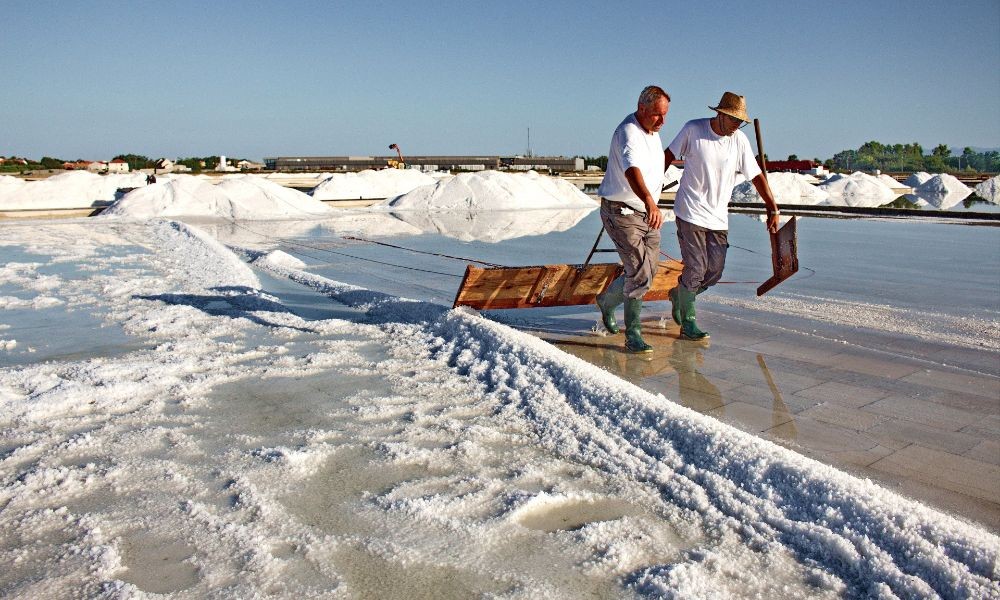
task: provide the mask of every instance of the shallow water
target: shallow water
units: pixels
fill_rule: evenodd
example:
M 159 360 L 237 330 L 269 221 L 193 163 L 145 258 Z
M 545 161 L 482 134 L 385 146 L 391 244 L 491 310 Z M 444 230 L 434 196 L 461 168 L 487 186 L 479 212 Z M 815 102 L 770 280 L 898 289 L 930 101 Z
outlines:
M 1000 229 L 991 226 L 899 219 L 856 219 L 798 218 L 799 273 L 764 297 L 803 297 L 885 305 L 902 309 L 917 309 L 961 317 L 966 316 L 995 319 L 1000 315 Z M 350 235 L 350 225 L 316 228 L 304 236 L 286 238 L 268 235 L 267 224 L 255 224 L 259 243 L 280 248 L 308 263 L 312 272 L 341 281 L 410 298 L 450 305 L 458 288 L 467 262 L 356 241 L 344 241 L 336 234 L 339 229 Z M 600 229 L 599 215 L 594 210 L 568 231 L 510 239 L 495 243 L 459 240 L 438 234 L 380 236 L 377 231 L 356 236 L 393 244 L 421 252 L 445 254 L 509 266 L 584 262 Z M 700 300 L 711 301 L 711 297 L 754 299 L 756 286 L 770 276 L 770 247 L 765 229 L 753 216 L 730 215 L 730 250 L 723 282 Z M 662 250 L 673 258 L 680 256 L 672 222 L 663 228 Z M 560 309 L 557 314 L 592 314 L 592 306 Z M 593 262 L 616 262 L 615 253 L 595 254 Z M 531 319 L 547 310 L 517 311 L 520 317 Z M 610 241 L 603 236 L 601 248 L 611 248 Z

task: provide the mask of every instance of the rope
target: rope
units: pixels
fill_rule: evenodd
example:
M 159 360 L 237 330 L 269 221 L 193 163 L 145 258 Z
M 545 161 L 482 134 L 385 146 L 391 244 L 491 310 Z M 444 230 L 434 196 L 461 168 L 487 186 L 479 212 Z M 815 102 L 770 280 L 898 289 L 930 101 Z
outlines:
M 230 223 L 236 226 L 262 238 L 284 244 L 302 247 L 317 251 L 350 258 L 361 261 L 370 262 L 377 264 L 421 272 L 434 274 L 461 279 L 464 276 L 454 274 L 424 269 L 361 257 L 356 256 L 349 254 L 286 239 L 273 237 L 253 230 L 232 220 Z M 316 260 L 322 260 L 316 257 L 303 253 L 303 255 Z
M 399 249 L 415 253 L 447 258 L 461 261 L 475 263 L 491 267 L 503 267 L 504 265 L 463 257 L 455 256 L 439 253 L 419 250 L 383 242 L 352 236 L 344 236 L 343 239 L 368 243 Z

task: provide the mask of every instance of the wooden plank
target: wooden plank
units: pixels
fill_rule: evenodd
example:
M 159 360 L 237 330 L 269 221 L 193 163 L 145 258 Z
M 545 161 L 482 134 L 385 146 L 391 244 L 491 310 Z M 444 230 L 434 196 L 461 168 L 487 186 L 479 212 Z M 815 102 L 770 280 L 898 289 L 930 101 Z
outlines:
M 773 276 L 758 287 L 757 296 L 763 295 L 797 272 L 799 267 L 797 256 L 797 232 L 796 217 L 793 216 L 777 233 L 771 234 L 772 258 Z
M 582 265 L 552 265 L 517 267 L 481 268 L 469 265 L 453 306 L 468 306 L 478 309 L 500 309 L 582 305 L 594 303 L 595 298 L 620 274 L 622 267 L 615 263 Z M 645 300 L 665 300 L 670 289 L 676 286 L 682 267 L 678 261 L 668 260 L 661 263 L 651 289 L 645 296 Z

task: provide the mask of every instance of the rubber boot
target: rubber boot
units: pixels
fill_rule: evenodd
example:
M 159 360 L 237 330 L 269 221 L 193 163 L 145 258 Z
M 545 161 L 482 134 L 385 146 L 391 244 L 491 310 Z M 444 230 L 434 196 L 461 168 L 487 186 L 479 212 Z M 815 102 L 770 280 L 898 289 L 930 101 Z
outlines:
M 613 281 L 603 293 L 597 295 L 596 302 L 602 314 L 602 321 L 607 331 L 612 334 L 617 334 L 621 331 L 617 324 L 614 314 L 616 308 L 624 302 L 624 288 L 625 280 L 623 274 Z
M 682 285 L 677 287 L 677 296 L 680 304 L 681 320 L 681 337 L 690 340 L 700 340 L 707 339 L 710 335 L 706 332 L 699 329 L 696 323 L 695 297 L 696 293 L 689 290 Z
M 668 292 L 668 299 L 670 300 L 672 308 L 671 310 L 672 318 L 677 325 L 681 325 L 682 321 L 681 314 L 681 306 L 677 294 L 680 284 Z
M 681 304 L 677 295 L 677 291 L 681 286 L 680 282 L 678 286 L 672 289 L 668 293 L 668 299 L 670 300 L 672 307 L 671 313 L 674 321 L 677 325 L 681 325 L 682 321 Z M 700 295 L 708 289 L 707 287 L 700 287 L 697 291 L 695 295 Z
M 626 339 L 625 346 L 626 351 L 633 353 L 650 353 L 654 349 L 642 339 L 640 315 L 643 302 L 641 298 L 626 298 L 625 303 Z

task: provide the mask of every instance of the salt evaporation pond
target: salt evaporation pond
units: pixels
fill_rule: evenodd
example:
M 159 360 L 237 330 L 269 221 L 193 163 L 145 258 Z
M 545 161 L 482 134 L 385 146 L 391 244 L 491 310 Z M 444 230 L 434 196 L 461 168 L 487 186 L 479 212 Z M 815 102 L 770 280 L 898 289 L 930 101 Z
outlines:
M 20 314 L 43 310 L 64 332 L 79 326 L 114 346 L 78 360 L 50 347 L 53 329 L 37 332 L 5 317 L 0 332 L 24 370 L 0 370 L 4 447 L 0 555 L 11 567 L 0 575 L 3 591 L 42 598 L 70 589 L 83 595 L 277 596 L 583 597 L 691 597 L 998 596 L 997 536 L 689 411 L 555 350 L 543 342 L 465 311 L 448 311 L 465 263 L 442 254 L 513 265 L 583 261 L 600 228 L 596 210 L 530 211 L 538 228 L 499 212 L 470 212 L 466 219 L 420 220 L 389 207 L 300 222 L 229 221 L 125 223 L 112 219 L 22 224 L 0 228 L 0 296 Z M 698 300 L 708 319 L 754 319 L 801 333 L 828 337 L 869 328 L 888 340 L 932 336 L 927 345 L 965 347 L 981 372 L 1000 348 L 995 283 L 1000 277 L 996 228 L 937 223 L 802 219 L 799 225 L 801 274 L 758 302 L 751 283 L 720 285 Z M 767 234 L 759 220 L 732 215 L 727 281 L 764 281 L 770 268 Z M 490 312 L 491 318 L 523 328 L 589 332 L 598 315 L 592 307 Z M 663 250 L 679 255 L 668 224 Z M 504 235 L 474 223 L 507 223 Z M 78 324 L 72 314 L 83 309 L 96 317 Z M 117 337 L 91 329 L 95 318 Z M 60 360 L 30 362 L 31 354 Z M 830 318 L 818 326 L 809 314 Z

